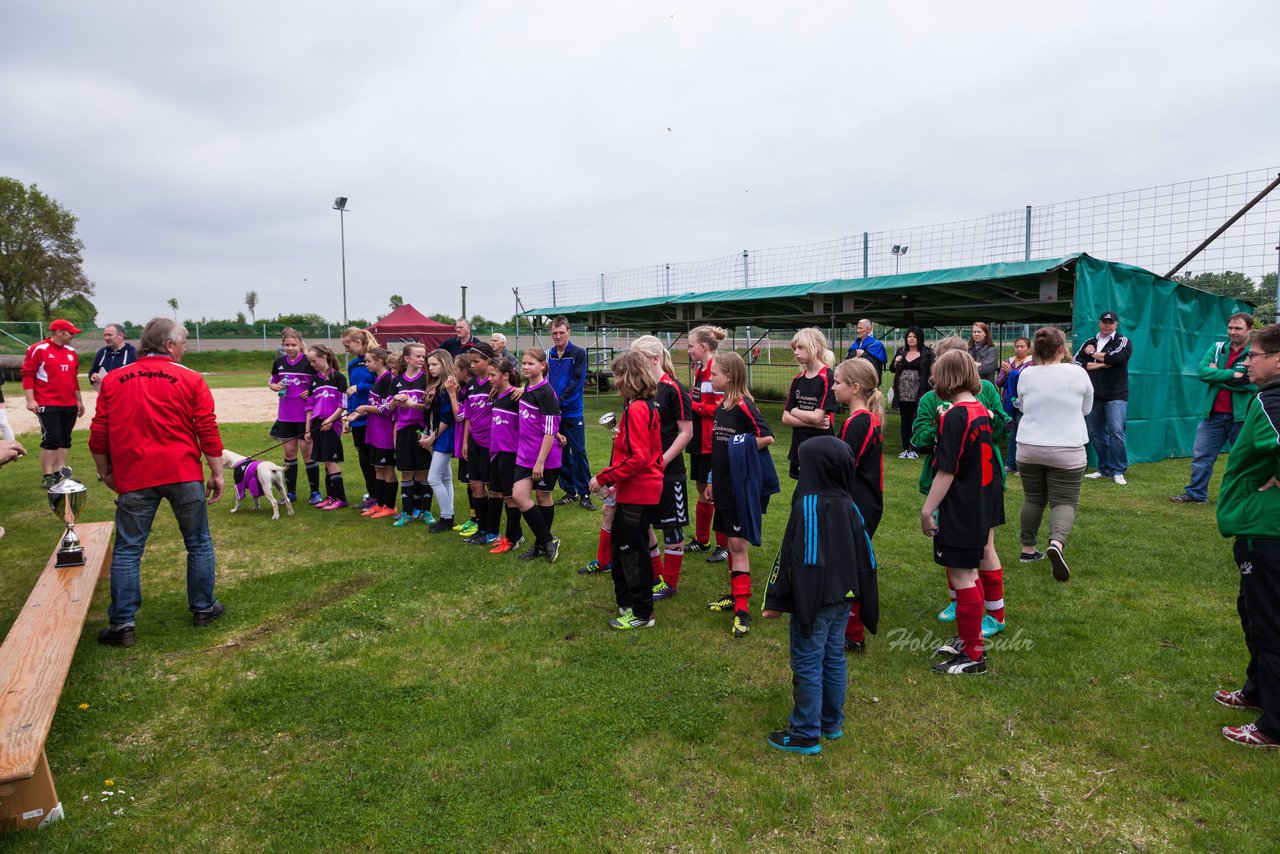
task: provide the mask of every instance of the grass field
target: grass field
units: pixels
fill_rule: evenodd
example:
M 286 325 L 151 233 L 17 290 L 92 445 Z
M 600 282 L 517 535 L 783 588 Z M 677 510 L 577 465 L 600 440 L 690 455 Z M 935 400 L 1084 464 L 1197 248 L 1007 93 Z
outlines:
M 1240 686 L 1246 657 L 1234 606 L 1238 575 L 1209 508 L 1170 505 L 1187 474 L 1186 460 L 1133 467 L 1128 488 L 1088 480 L 1071 548 L 1072 582 L 1055 584 L 1045 563 L 1019 565 L 1015 523 L 1000 529 L 1009 626 L 984 678 L 943 678 L 929 672 L 932 644 L 948 635 L 934 615 L 946 601 L 945 582 L 916 523 L 918 463 L 897 460 L 896 421 L 887 432 L 887 511 L 877 538 L 883 619 L 864 656 L 851 656 L 845 737 L 811 758 L 780 754 L 764 745 L 764 733 L 783 724 L 791 706 L 785 621 L 756 620 L 749 638 L 733 640 L 725 617 L 704 611 L 704 602 L 726 590 L 726 571 L 689 556 L 679 597 L 659 604 L 655 629 L 622 635 L 604 627 L 614 610 L 610 581 L 573 572 L 594 554 L 598 516 L 576 507 L 558 510 L 555 526 L 565 545 L 555 566 L 493 556 L 421 526 L 404 530 L 306 507 L 274 524 L 265 512 L 228 515 L 228 501 L 211 508 L 225 618 L 199 633 L 189 626 L 177 527 L 163 509 L 143 567 L 145 601 L 133 650 L 102 648 L 92 638 L 105 621 L 107 586 L 101 584 L 48 741 L 48 755 L 68 819 L 45 830 L 4 838 L 9 851 L 142 850 L 789 851 L 957 849 L 1265 850 L 1280 840 L 1280 756 L 1233 747 L 1217 731 L 1250 718 L 1215 705 L 1213 689 Z M 10 625 L 59 536 L 38 485 L 39 467 L 30 457 L 0 471 L 1 631 Z M 766 547 L 752 551 L 757 596 L 786 519 L 788 483 L 766 520 Z M 225 427 L 227 447 L 244 451 L 265 446 L 265 424 Z M 110 497 L 92 481 L 86 520 L 111 519 Z M 604 459 L 607 434 L 590 427 L 591 459 Z M 93 471 L 79 433 L 72 463 L 82 475 Z M 1022 492 L 1012 478 L 1006 512 L 1015 520 Z

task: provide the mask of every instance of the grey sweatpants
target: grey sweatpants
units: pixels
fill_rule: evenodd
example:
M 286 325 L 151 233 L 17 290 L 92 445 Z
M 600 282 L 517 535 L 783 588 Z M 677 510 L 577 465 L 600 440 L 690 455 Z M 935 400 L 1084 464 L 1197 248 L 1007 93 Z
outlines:
M 1060 543 L 1065 547 L 1073 525 L 1080 496 L 1081 484 L 1087 467 L 1065 470 L 1019 460 L 1018 469 L 1024 489 L 1024 499 L 1020 516 L 1020 543 L 1025 546 L 1035 546 L 1046 505 L 1050 507 L 1049 518 L 1049 539 Z

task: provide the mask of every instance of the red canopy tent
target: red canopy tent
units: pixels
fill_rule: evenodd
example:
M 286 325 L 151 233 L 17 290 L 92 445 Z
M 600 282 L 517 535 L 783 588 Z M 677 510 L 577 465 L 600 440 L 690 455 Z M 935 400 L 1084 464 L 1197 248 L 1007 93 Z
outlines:
M 432 320 L 419 312 L 411 305 L 406 303 L 367 328 L 384 347 L 391 343 L 416 340 L 423 344 L 430 350 L 438 348 L 443 341 L 454 334 L 453 326 Z

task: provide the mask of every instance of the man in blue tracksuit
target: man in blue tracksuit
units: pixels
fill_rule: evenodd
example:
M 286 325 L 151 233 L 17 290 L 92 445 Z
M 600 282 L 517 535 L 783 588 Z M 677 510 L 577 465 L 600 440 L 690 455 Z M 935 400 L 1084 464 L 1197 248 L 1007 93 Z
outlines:
M 566 317 L 559 316 L 552 320 L 551 335 L 555 346 L 548 352 L 548 380 L 560 400 L 561 414 L 560 431 L 566 438 L 561 467 L 561 484 L 565 494 L 558 503 L 562 506 L 579 502 L 584 509 L 596 510 L 591 500 L 588 486 L 591 474 L 585 448 L 584 405 L 584 393 L 587 370 L 587 355 L 585 350 L 569 342 L 569 324 Z

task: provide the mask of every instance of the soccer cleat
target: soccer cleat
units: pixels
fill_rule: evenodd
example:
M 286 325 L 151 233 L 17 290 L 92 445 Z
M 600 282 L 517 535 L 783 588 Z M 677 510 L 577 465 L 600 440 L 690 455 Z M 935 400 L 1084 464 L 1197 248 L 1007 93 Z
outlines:
M 737 610 L 734 614 L 731 631 L 733 637 L 738 638 L 744 637 L 750 632 L 750 617 L 749 612 L 742 610 Z
M 589 495 L 581 496 L 580 505 L 584 510 L 593 511 L 597 510 L 596 506 L 592 501 Z
M 1260 731 L 1254 723 L 1234 727 L 1224 727 L 1221 732 L 1226 739 L 1242 746 L 1267 749 L 1280 749 L 1280 741 Z
M 312 505 L 318 510 L 327 510 L 334 501 L 333 497 L 326 497 L 319 502 Z
M 1207 504 L 1207 499 L 1202 499 L 1193 497 L 1189 493 L 1183 492 L 1183 493 L 1176 495 L 1170 497 L 1170 501 L 1176 503 L 1201 504 Z
M 684 549 L 685 554 L 702 552 L 709 549 L 709 543 L 699 542 L 695 540 L 687 545 Z
M 659 601 L 674 597 L 677 593 L 677 588 L 667 584 L 664 580 L 660 580 L 652 587 L 652 597 L 654 601 Z
M 442 517 L 429 526 L 429 533 L 442 533 L 451 531 L 454 527 L 452 517 Z
M 57 484 L 62 478 L 61 473 L 52 473 L 43 475 L 42 480 L 42 488 L 46 489 L 46 490 Z
M 552 539 L 543 546 L 543 551 L 547 561 L 550 564 L 554 564 L 558 557 L 560 542 L 558 538 L 552 537 Z
M 319 491 L 312 491 L 308 500 L 308 504 L 314 506 L 319 505 L 323 500 Z
M 106 645 L 126 648 L 134 646 L 136 639 L 134 626 L 130 625 L 118 629 L 104 628 L 99 631 L 97 637 L 99 643 Z
M 428 525 L 434 525 L 436 521 L 436 517 L 429 511 L 423 511 L 420 517 L 421 521 Z
M 320 507 L 319 509 L 326 510 L 335 510 L 347 508 L 350 506 L 345 500 L 337 499 L 333 499 L 325 506 Z
M 611 628 L 619 630 L 627 630 L 653 627 L 655 623 L 655 619 L 652 615 L 646 620 L 635 615 L 632 610 L 628 608 L 617 617 L 610 620 L 608 624 Z
M 483 532 L 478 531 L 468 538 L 463 539 L 463 543 L 469 545 L 487 545 L 489 535 Z
M 964 645 L 961 638 L 957 637 L 942 644 L 934 650 L 934 655 L 953 656 L 962 652 Z
M 864 653 L 866 646 L 865 640 L 861 641 L 855 641 L 845 637 L 844 644 L 844 648 L 845 652 Z
M 717 563 L 726 561 L 729 555 L 727 548 L 717 546 L 713 552 L 706 558 L 706 563 Z
M 397 515 L 397 512 L 395 508 L 391 506 L 384 506 L 379 508 L 376 513 L 372 514 L 370 518 L 375 518 L 380 519 L 393 517 Z
M 972 675 L 985 674 L 987 669 L 987 663 L 985 651 L 976 662 L 963 652 L 958 652 L 948 660 L 934 664 L 931 668 L 934 672 L 946 675 Z
M 1005 629 L 1005 623 L 996 619 L 989 614 L 984 614 L 982 622 L 982 637 L 987 638 L 1004 631 Z
M 542 546 L 536 543 L 529 549 L 517 555 L 517 558 L 521 560 L 530 560 L 542 556 L 545 552 Z
M 465 538 L 474 535 L 478 530 L 478 526 L 474 519 L 472 519 L 455 528 L 459 535 Z
M 370 505 L 362 510 L 359 514 L 363 517 L 371 517 L 381 510 L 381 505 L 375 504 Z
M 421 517 L 423 511 L 419 509 L 414 509 L 411 513 L 411 518 L 415 521 Z
M 287 492 L 286 494 L 288 498 L 290 503 L 296 503 L 297 499 L 297 494 L 294 492 Z
M 772 747 L 782 751 L 809 755 L 821 753 L 821 746 L 818 738 L 806 738 L 795 735 L 788 729 L 769 733 L 765 740 Z
M 715 600 L 708 602 L 706 606 L 708 610 L 720 612 L 733 610 L 735 603 L 734 597 L 730 594 L 725 594 Z
M 365 496 L 360 503 L 354 505 L 356 509 L 362 512 L 362 513 L 370 510 L 377 506 L 377 502 L 373 499 Z
M 1118 485 L 1127 485 L 1127 481 L 1123 474 L 1116 474 L 1114 477 L 1114 482 Z
M 493 547 L 488 551 L 492 554 L 502 554 L 510 551 L 512 547 L 511 544 L 505 536 L 497 538 L 494 542 Z
M 1036 550 L 1031 553 L 1020 553 L 1019 558 L 1020 562 L 1035 562 L 1045 558 L 1045 553 Z
M 938 620 L 944 622 L 954 622 L 956 618 L 956 605 L 954 600 L 938 614 Z
M 485 534 L 485 541 L 482 545 L 488 546 L 496 543 L 500 538 L 498 535 L 490 534 Z
M 1238 710 L 1261 711 L 1261 707 L 1244 699 L 1243 691 L 1238 690 L 1230 691 L 1220 689 L 1214 693 L 1213 699 L 1221 705 L 1229 708 Z
M 611 572 L 611 564 L 601 565 L 598 560 L 593 558 L 584 566 L 577 570 L 577 574 L 587 575 L 608 573 Z
M 410 514 L 401 511 L 396 516 L 392 524 L 393 527 L 404 527 L 410 522 L 412 518 Z
M 556 503 L 557 506 L 568 506 L 578 502 L 580 499 L 578 495 L 565 493 Z
M 1070 577 L 1070 571 L 1063 555 L 1061 547 L 1051 543 L 1047 550 L 1047 555 L 1052 567 L 1053 577 L 1060 582 L 1067 582 Z

